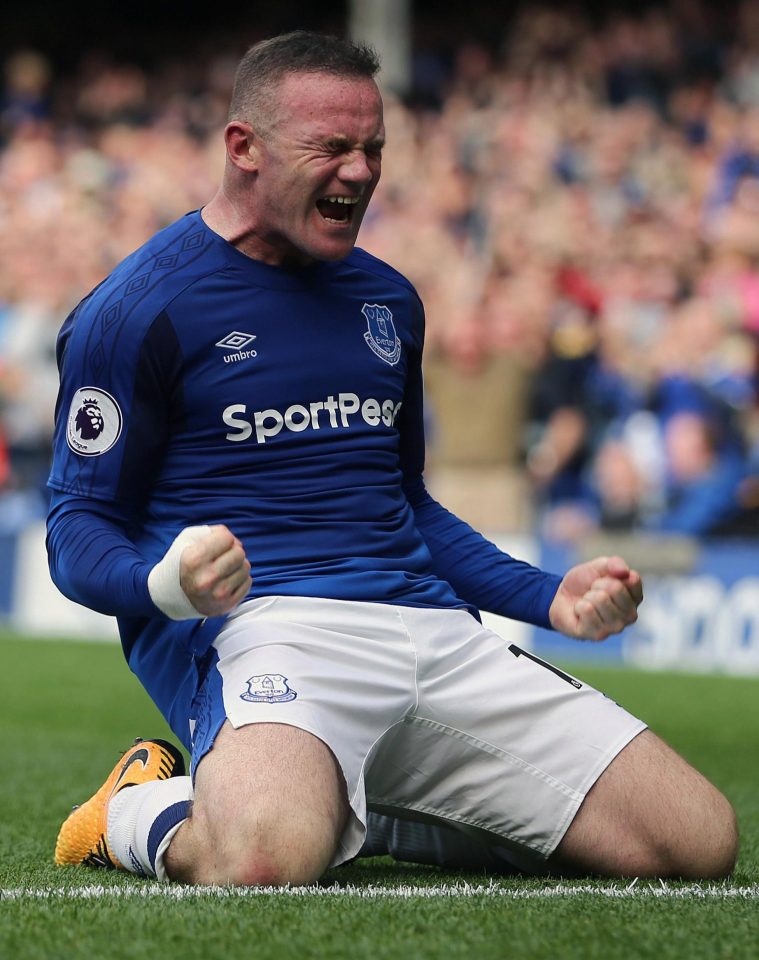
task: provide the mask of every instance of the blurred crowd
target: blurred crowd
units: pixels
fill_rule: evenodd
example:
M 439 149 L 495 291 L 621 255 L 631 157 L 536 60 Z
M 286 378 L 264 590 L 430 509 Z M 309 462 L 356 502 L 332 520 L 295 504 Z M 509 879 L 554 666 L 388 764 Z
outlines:
M 425 302 L 428 325 L 426 370 L 431 475 L 479 478 L 489 528 L 538 529 L 551 539 L 576 540 L 595 530 L 647 530 L 700 535 L 759 534 L 759 4 L 736 4 L 728 16 L 694 0 L 589 22 L 574 9 L 529 6 L 487 41 L 416 45 L 413 92 L 402 100 L 387 96 L 388 149 L 381 183 L 362 229 L 360 244 L 408 274 Z M 54 352 L 56 332 L 71 307 L 149 234 L 211 198 L 223 166 L 221 134 L 238 48 L 230 48 L 209 61 L 173 61 L 152 69 L 84 56 L 76 74 L 59 78 L 42 55 L 26 49 L 6 58 L 0 112 L 0 439 L 0 531 L 42 510 L 56 383 Z

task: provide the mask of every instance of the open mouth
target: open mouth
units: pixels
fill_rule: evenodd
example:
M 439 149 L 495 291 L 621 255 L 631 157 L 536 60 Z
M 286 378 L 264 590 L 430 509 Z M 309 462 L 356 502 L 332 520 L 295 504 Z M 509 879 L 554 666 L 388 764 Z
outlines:
M 352 220 L 354 206 L 358 203 L 359 197 L 333 196 L 320 198 L 316 203 L 317 209 L 323 218 L 329 223 L 342 224 L 349 224 Z

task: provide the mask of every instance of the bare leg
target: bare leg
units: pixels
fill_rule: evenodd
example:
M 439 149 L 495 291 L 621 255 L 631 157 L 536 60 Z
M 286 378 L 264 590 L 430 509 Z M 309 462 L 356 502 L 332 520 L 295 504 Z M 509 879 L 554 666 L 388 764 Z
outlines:
M 648 876 L 698 878 L 720 878 L 729 874 L 734 866 L 738 848 L 738 831 L 733 809 L 724 796 L 701 775 L 652 732 L 644 730 L 613 761 L 588 793 L 575 819 L 549 862 L 555 867 L 608 876 Z
M 236 730 L 226 722 L 210 752 L 202 760 L 197 771 L 192 816 L 182 825 L 172 841 L 164 860 L 170 879 L 193 883 L 249 885 L 303 884 L 317 880 L 330 864 L 349 811 L 343 777 L 332 753 L 322 741 L 301 729 L 281 724 L 253 724 Z
M 589 792 L 576 817 L 554 855 L 546 862 L 498 845 L 497 837 L 488 845 L 456 830 L 454 824 L 446 827 L 370 814 L 368 838 L 360 856 L 389 854 L 398 860 L 510 874 L 517 868 L 529 873 L 599 874 L 606 876 L 650 876 L 698 878 L 716 878 L 726 876 L 734 866 L 738 839 L 734 813 L 729 803 L 706 779 L 650 731 L 644 731 L 620 753 Z

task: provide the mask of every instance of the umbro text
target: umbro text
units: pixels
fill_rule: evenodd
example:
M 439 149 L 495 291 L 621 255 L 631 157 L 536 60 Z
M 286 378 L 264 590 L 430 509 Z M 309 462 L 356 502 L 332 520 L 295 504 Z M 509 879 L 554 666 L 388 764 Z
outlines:
M 224 355 L 223 359 L 225 363 L 234 363 L 249 358 L 257 356 L 257 350 L 242 350 L 235 353 Z

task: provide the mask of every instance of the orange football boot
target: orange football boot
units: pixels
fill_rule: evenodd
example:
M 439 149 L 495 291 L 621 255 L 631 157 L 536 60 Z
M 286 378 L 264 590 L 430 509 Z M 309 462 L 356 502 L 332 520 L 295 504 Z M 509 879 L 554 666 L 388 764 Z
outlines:
M 83 864 L 104 869 L 125 869 L 109 849 L 107 841 L 107 820 L 109 803 L 112 797 L 122 789 L 155 780 L 162 780 L 184 775 L 185 769 L 184 759 L 178 749 L 168 742 L 159 739 L 143 740 L 138 738 L 133 745 L 123 756 L 98 791 L 88 800 L 80 806 L 76 806 L 63 824 L 58 835 L 55 851 L 55 863 L 59 865 Z

